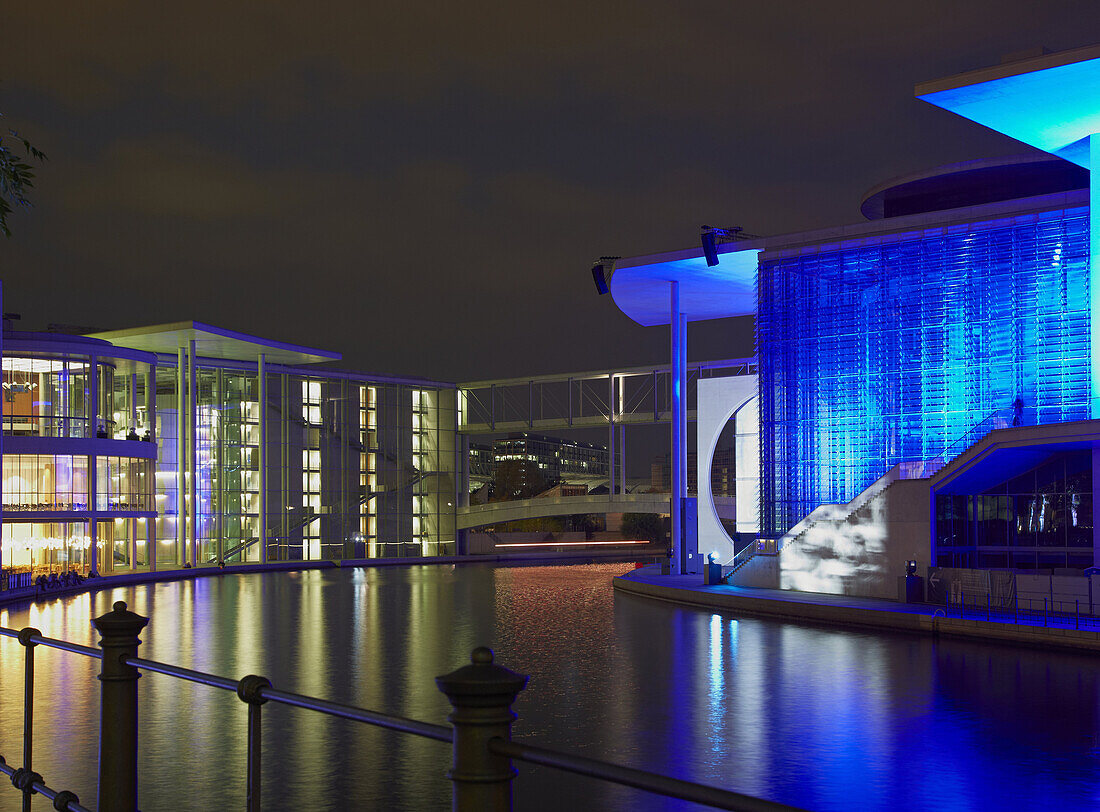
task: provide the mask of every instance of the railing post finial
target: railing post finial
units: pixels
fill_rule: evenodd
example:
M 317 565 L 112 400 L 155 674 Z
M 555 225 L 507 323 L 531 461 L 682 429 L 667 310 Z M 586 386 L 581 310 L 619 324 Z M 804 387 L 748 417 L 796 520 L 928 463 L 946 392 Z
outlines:
M 138 699 L 137 690 L 138 670 L 124 661 L 137 655 L 140 633 L 150 620 L 128 610 L 125 602 L 116 601 L 111 612 L 92 620 L 101 635 L 100 645 L 103 651 L 101 674 L 101 721 L 99 767 L 99 812 L 137 812 L 137 755 Z
M 509 758 L 490 753 L 488 745 L 492 738 L 511 739 L 511 723 L 516 719 L 511 706 L 529 678 L 493 663 L 493 651 L 486 647 L 478 647 L 472 652 L 471 663 L 436 679 L 437 685 L 452 703 L 453 711 L 449 717 L 453 727 L 453 764 L 448 776 L 453 782 L 453 811 L 458 812 L 492 812 L 512 809 L 512 779 L 516 773 Z

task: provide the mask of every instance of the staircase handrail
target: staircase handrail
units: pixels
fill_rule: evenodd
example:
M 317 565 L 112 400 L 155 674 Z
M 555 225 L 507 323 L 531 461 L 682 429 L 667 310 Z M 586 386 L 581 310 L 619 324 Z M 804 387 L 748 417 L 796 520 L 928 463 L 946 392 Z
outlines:
M 997 419 L 1006 420 L 1005 426 L 1027 424 L 1022 420 L 1027 410 L 1011 405 L 994 411 L 946 444 L 940 455 L 921 461 L 906 461 L 895 465 L 846 503 L 828 503 L 820 505 L 793 526 L 775 541 L 775 556 L 797 539 L 813 524 L 825 518 L 840 519 L 850 517 L 897 480 L 904 480 L 928 478 L 943 468 L 968 448 L 994 430 L 1002 427 L 995 424 Z M 729 567 L 729 575 L 739 569 L 756 555 L 758 546 L 755 541 L 741 550 L 722 567 L 724 571 Z
M 1015 407 L 1011 405 L 995 410 L 947 443 L 940 454 L 918 463 L 902 463 L 907 469 L 903 478 L 908 479 L 928 478 L 935 474 L 972 446 L 994 430 L 1012 425 L 1025 425 L 1023 418 L 1027 411 L 1021 408 L 1018 420 Z M 1003 426 L 995 424 L 997 420 L 1005 421 Z M 919 468 L 911 467 L 919 464 Z

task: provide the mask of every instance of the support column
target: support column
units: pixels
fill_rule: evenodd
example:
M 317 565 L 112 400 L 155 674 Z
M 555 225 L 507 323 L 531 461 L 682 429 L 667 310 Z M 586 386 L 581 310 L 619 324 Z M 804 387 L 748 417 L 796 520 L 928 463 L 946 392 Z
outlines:
M 456 504 L 460 507 L 468 507 L 470 503 L 469 499 L 470 493 L 470 462 L 469 458 L 470 440 L 468 434 L 460 434 L 458 446 L 460 458 L 458 462 L 458 469 L 460 473 Z
M 45 437 L 50 436 L 49 427 L 49 420 L 44 413 L 45 411 L 45 405 L 44 403 L 39 406 L 38 413 L 38 437 Z M 45 401 L 47 397 L 47 377 L 46 373 L 38 373 L 38 388 L 40 401 Z
M 625 437 L 625 425 L 619 424 L 619 434 L 618 445 L 620 458 L 619 463 L 620 484 L 619 493 L 625 495 L 627 491 L 626 462 Z
M 1100 528 L 1095 520 L 1093 522 L 1093 566 L 1100 566 Z M 1100 448 L 1092 447 L 1092 482 L 1100 482 Z M 1100 596 L 1093 596 L 1092 601 L 1094 606 L 1100 605 Z M 1096 504 L 1094 496 L 1094 505 Z
M 90 556 L 89 571 L 98 572 L 98 492 L 99 488 L 98 477 L 98 455 L 93 454 L 88 457 L 88 532 L 90 540 Z M 90 359 L 89 371 L 86 379 L 90 401 L 90 409 L 85 403 L 89 421 L 88 429 L 91 437 L 98 437 L 99 395 L 98 358 L 93 355 Z
M 145 430 L 150 440 L 158 450 L 153 465 L 153 476 L 154 480 L 151 486 L 154 495 L 153 504 L 153 509 L 159 513 L 155 496 L 157 487 L 156 478 L 160 460 L 156 415 L 156 362 L 147 365 L 145 376 L 146 418 Z M 158 540 L 157 533 L 157 517 L 145 518 L 145 529 L 147 549 L 146 557 L 149 572 L 156 572 L 156 557 Z
M 456 486 L 454 519 L 455 535 L 455 555 L 467 555 L 468 532 L 458 527 L 458 509 L 469 507 L 470 483 L 470 472 L 469 451 L 470 447 L 469 434 L 460 434 L 456 432 Z M 461 393 L 456 393 L 456 397 L 461 397 Z
M 176 566 L 182 566 L 187 561 L 186 548 L 187 499 L 186 470 L 186 414 L 187 394 L 185 356 L 185 349 L 182 345 L 177 351 L 176 422 L 176 486 Z
M 687 320 L 685 314 L 679 313 L 679 385 L 680 397 L 676 421 L 680 437 L 679 445 L 680 453 L 679 465 L 680 473 L 680 498 L 686 498 L 688 481 L 687 474 L 687 456 L 688 452 L 687 429 Z M 685 534 L 683 510 L 681 510 L 681 529 L 680 574 L 691 571 L 687 559 L 696 552 L 689 548 L 691 539 L 694 534 Z
M 670 360 L 671 410 L 670 420 L 671 442 L 670 467 L 671 473 L 671 546 L 670 573 L 674 575 L 682 574 L 682 529 L 681 525 L 682 499 L 685 493 L 685 466 L 681 466 L 683 438 L 680 425 L 684 394 L 682 383 L 682 369 L 680 297 L 678 281 L 671 281 L 670 286 Z
M 609 428 L 608 441 L 608 483 L 609 499 L 613 501 L 615 493 L 615 408 L 615 379 L 613 373 L 609 373 L 608 414 L 608 424 Z
M 130 430 L 137 431 L 137 417 L 138 413 L 137 404 L 137 371 L 131 373 L 130 378 L 130 426 L 127 427 L 127 436 L 129 436 Z
M 146 427 L 150 440 L 155 443 L 158 443 L 156 416 L 156 391 L 157 387 L 156 376 L 156 364 L 149 364 L 146 376 Z
M 267 407 L 267 385 L 266 356 L 262 352 L 258 357 L 259 443 L 258 465 L 259 469 L 259 523 L 258 534 L 260 549 L 260 563 L 267 563 Z
M 1089 237 L 1089 286 L 1090 308 L 1090 352 L 1091 356 L 1090 391 L 1090 417 L 1094 419 L 1100 418 L 1100 134 L 1089 135 L 1090 174 Z
M 156 560 L 157 546 L 156 519 L 147 518 L 145 521 L 147 550 L 147 559 L 149 572 L 155 572 L 157 568 Z
M 290 408 L 289 387 L 290 375 L 285 373 L 281 377 L 281 415 L 280 422 L 281 432 L 280 461 L 279 470 L 281 471 L 280 492 L 281 538 L 280 544 L 286 551 L 280 550 L 276 559 L 289 558 L 290 530 L 290 466 L 289 462 L 290 426 L 289 420 Z M 296 462 L 300 466 L 300 453 Z
M 73 377 L 73 370 L 70 361 L 65 360 L 63 376 L 59 384 L 61 395 L 61 436 L 67 438 L 72 435 L 71 412 Z
M 198 433 L 197 428 L 197 390 L 196 347 L 195 340 L 190 340 L 188 348 L 188 441 L 187 446 L 188 504 L 190 559 L 191 566 L 196 567 L 198 562 L 199 530 L 197 522 L 199 514 L 197 504 L 198 499 L 197 474 L 196 470 Z
M 226 471 L 225 460 L 225 434 L 223 422 L 220 418 L 216 423 L 217 435 L 217 454 L 215 460 L 217 479 L 217 500 L 212 506 L 214 510 L 215 526 L 216 553 L 215 560 L 220 563 L 224 563 L 225 540 L 224 535 L 224 512 L 226 489 L 225 475 Z M 220 410 L 225 406 L 224 381 L 224 374 L 223 369 L 219 367 L 216 372 L 215 397 L 215 414 L 225 414 Z

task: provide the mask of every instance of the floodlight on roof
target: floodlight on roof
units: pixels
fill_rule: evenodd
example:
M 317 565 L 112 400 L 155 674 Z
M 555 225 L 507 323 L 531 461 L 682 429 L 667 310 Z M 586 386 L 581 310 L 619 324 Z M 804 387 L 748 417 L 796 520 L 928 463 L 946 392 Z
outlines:
M 746 234 L 741 227 L 720 228 L 703 225 L 701 229 L 701 241 L 707 265 L 711 267 L 719 265 L 719 261 L 717 248 L 718 244 L 750 239 L 754 239 L 755 235 Z
M 610 278 L 614 270 L 614 262 L 621 257 L 603 256 L 591 268 L 594 283 L 599 294 L 602 295 L 609 293 L 609 284 Z

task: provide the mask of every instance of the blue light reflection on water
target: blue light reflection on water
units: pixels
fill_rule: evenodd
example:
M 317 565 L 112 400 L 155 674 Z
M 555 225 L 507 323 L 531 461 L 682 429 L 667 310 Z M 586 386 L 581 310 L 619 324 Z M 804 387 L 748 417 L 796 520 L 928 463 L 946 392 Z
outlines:
M 449 709 L 431 679 L 462 663 L 476 644 L 493 644 L 500 662 L 533 676 L 518 704 L 517 736 L 615 762 L 653 769 L 817 810 L 1093 809 L 1100 806 L 1097 731 L 1100 690 L 1094 656 L 787 625 L 687 609 L 612 593 L 609 579 L 622 565 L 547 568 L 429 567 L 220 577 L 107 591 L 20 609 L 0 610 L 0 625 L 35 625 L 49 634 L 92 645 L 91 619 L 121 598 L 152 618 L 142 655 L 231 676 L 263 672 L 281 687 L 440 723 Z M 265 712 L 265 809 L 339 808 L 338 796 L 348 805 L 420 810 L 447 807 L 446 746 L 321 718 L 297 709 L 270 707 Z M 244 712 L 234 696 L 150 674 L 142 678 L 142 810 L 236 808 L 243 800 Z M 56 786 L 71 788 L 93 805 L 98 715 L 94 664 L 68 654 L 39 649 L 36 766 Z M 517 787 L 517 809 L 692 809 L 696 807 L 521 764 Z M 0 640 L 0 753 L 15 761 L 19 751 L 22 658 L 17 643 Z M 18 809 L 18 793 L 0 786 L 0 810 Z

